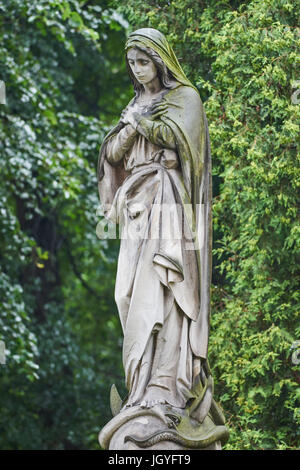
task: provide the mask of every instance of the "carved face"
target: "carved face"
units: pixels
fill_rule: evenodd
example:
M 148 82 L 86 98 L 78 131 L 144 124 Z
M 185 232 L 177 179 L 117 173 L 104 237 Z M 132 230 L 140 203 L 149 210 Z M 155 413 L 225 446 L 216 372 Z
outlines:
M 127 59 L 130 67 L 134 75 L 140 84 L 147 84 L 153 80 L 157 77 L 157 70 L 155 65 L 151 58 L 143 52 L 137 49 L 133 48 L 128 51 L 127 55 Z

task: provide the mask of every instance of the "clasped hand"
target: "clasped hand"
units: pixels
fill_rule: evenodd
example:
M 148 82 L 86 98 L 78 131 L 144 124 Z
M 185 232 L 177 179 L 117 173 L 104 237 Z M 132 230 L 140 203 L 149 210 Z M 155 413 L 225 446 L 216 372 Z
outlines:
M 154 120 L 166 113 L 167 109 L 167 104 L 162 102 L 156 103 L 150 107 L 147 111 L 140 113 L 135 106 L 131 106 L 127 107 L 122 111 L 120 121 L 125 124 L 131 124 L 135 129 L 138 121 L 140 117 L 144 117 L 150 120 Z

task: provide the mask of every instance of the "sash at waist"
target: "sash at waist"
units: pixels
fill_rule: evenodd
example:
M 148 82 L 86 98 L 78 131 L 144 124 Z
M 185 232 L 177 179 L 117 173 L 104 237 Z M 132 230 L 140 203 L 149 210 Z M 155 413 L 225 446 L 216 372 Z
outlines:
M 164 166 L 157 162 L 149 162 L 132 168 L 131 173 L 132 174 L 134 174 L 140 171 L 147 169 L 166 169 Z
M 131 169 L 131 174 L 148 168 L 152 168 L 165 169 L 163 170 L 170 169 L 178 169 L 179 165 L 178 156 L 176 152 L 170 149 L 161 149 L 152 156 L 151 160 L 136 166 Z

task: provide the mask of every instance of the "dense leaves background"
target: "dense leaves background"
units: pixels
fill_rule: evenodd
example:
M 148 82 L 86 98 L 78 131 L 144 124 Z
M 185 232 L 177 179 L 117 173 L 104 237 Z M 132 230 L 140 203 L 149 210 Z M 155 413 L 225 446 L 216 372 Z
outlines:
M 295 98 L 296 69 L 299 64 L 299 33 L 296 3 L 285 0 L 267 0 L 263 2 L 172 0 L 83 1 L 75 0 L 0 0 L 0 79 L 6 83 L 6 104 L 0 104 L 0 199 L 1 295 L 0 338 L 6 344 L 6 364 L 0 364 L 1 382 L 0 449 L 98 449 L 97 436 L 100 428 L 109 418 L 109 388 L 113 382 L 125 394 L 121 358 L 122 336 L 113 295 L 118 246 L 118 240 L 100 241 L 96 235 L 98 197 L 96 181 L 96 165 L 98 149 L 104 134 L 114 123 L 132 94 L 123 59 L 123 47 L 127 32 L 141 26 L 155 27 L 166 33 L 188 75 L 199 89 L 208 116 L 212 147 L 214 182 L 214 255 L 210 358 L 214 373 L 216 398 L 223 407 L 231 432 L 226 449 L 291 449 L 299 447 L 299 366 L 291 361 L 292 345 L 300 337 L 297 256 L 299 252 L 298 192 L 300 177 L 296 143 L 299 132 L 299 99 Z

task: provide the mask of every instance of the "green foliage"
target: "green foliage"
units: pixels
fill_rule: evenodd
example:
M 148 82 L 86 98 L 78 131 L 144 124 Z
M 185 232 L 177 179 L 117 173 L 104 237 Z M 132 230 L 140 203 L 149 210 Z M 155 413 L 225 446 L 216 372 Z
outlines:
M 113 297 L 113 286 L 116 264 L 117 241 L 101 242 L 96 235 L 98 197 L 96 175 L 96 160 L 101 140 L 112 120 L 112 109 L 116 117 L 128 100 L 128 80 L 119 43 L 125 40 L 124 28 L 105 2 L 81 2 L 74 0 L 62 1 L 10 0 L 0 3 L 0 79 L 6 83 L 6 105 L 0 104 L 0 149 L 0 209 L 1 215 L 0 238 L 1 255 L 0 288 L 1 300 L 0 339 L 5 342 L 6 364 L 1 366 L 1 400 L 0 447 L 7 449 L 41 449 L 98 448 L 97 434 L 109 416 L 108 397 L 110 384 L 121 380 L 121 332 Z
M 223 407 L 232 433 L 226 449 L 290 449 L 299 447 L 299 367 L 292 362 L 290 349 L 294 341 L 299 339 L 299 277 L 297 253 L 299 253 L 299 158 L 296 145 L 299 133 L 299 104 L 292 102 L 293 84 L 297 80 L 296 70 L 299 65 L 299 30 L 296 4 L 285 0 L 275 0 L 243 2 L 233 1 L 194 1 L 190 0 L 150 1 L 130 0 L 119 9 L 128 18 L 132 29 L 149 26 L 156 28 L 167 34 L 188 75 L 198 87 L 208 116 L 212 148 L 214 189 L 214 251 L 213 294 L 210 347 L 210 359 L 216 382 L 216 395 Z
M 94 0 L 87 2 L 76 0 L 0 0 L 0 79 L 6 83 L 6 105 L 0 104 L 0 267 L 0 339 L 6 342 L 6 365 L 0 364 L 1 388 L 0 449 L 98 449 L 97 434 L 109 417 L 109 388 L 113 382 L 124 392 L 121 358 L 122 334 L 113 295 L 118 241 L 98 241 L 96 234 L 98 198 L 96 176 L 96 161 L 101 138 L 113 124 L 132 93 L 122 56 L 127 19 L 131 29 L 148 26 L 157 28 L 167 35 L 188 76 L 198 86 L 208 117 L 212 146 L 214 194 L 214 255 L 210 349 L 210 360 L 216 383 L 215 395 L 223 407 L 231 432 L 226 449 L 291 449 L 299 447 L 299 367 L 291 361 L 291 346 L 299 337 L 299 305 L 297 259 L 299 248 L 298 198 L 299 172 L 296 143 L 299 132 L 299 104 L 292 97 L 299 58 L 299 29 L 297 25 L 297 5 L 287 0 L 250 1 L 140 0 Z

